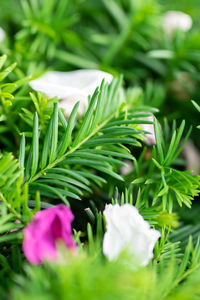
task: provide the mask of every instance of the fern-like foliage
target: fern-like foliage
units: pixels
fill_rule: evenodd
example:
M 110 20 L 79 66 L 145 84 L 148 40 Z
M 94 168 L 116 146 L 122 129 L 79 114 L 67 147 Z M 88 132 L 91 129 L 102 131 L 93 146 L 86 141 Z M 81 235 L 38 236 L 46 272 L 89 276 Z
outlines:
M 195 299 L 199 292 L 198 283 L 198 277 L 200 270 L 199 260 L 200 254 L 199 239 L 196 245 L 193 245 L 191 238 L 187 245 L 185 253 L 180 261 L 176 254 L 176 247 L 171 252 L 167 259 L 163 257 L 160 262 L 141 269 L 136 271 L 131 268 L 129 264 L 120 263 L 120 260 L 114 262 L 102 261 L 101 253 L 96 252 L 95 241 L 90 239 L 90 253 L 88 256 L 85 251 L 80 253 L 78 257 L 74 257 L 67 253 L 63 253 L 63 257 L 64 261 L 60 265 L 50 264 L 46 264 L 39 268 L 36 266 L 25 266 L 26 276 L 17 276 L 16 280 L 18 284 L 13 289 L 12 293 L 13 299 L 34 299 L 39 296 L 43 300 L 50 296 L 52 300 L 59 298 L 62 299 L 86 299 L 94 299 L 94 294 L 97 299 L 108 299 L 108 295 L 115 299 L 150 299 L 154 300 L 167 299 L 178 299 L 182 300 L 181 294 L 186 292 L 186 296 Z M 196 288 L 187 290 L 187 281 L 188 279 L 191 287 L 197 284 Z M 183 286 L 178 284 L 183 281 Z
M 15 36 L 13 48 L 13 52 L 18 63 L 23 66 L 25 72 L 29 74 L 39 74 L 45 70 L 47 60 L 51 61 L 54 57 L 59 47 L 65 47 L 69 48 L 71 45 L 71 37 L 76 42 L 79 38 L 77 34 L 70 29 L 72 25 L 77 22 L 77 18 L 78 16 L 74 8 L 74 4 L 70 1 L 60 0 L 61 1 L 51 0 L 34 0 L 36 1 L 28 0 L 21 0 L 18 5 L 21 6 L 21 16 L 23 20 Z
M 6 67 L 5 68 L 7 57 L 8 56 L 4 55 L 0 57 L 0 136 L 1 148 L 7 146 L 7 149 L 12 149 L 15 144 L 18 144 L 18 138 L 20 131 L 18 122 L 15 121 L 18 117 L 18 113 L 22 107 L 24 98 L 21 94 L 20 98 L 20 92 L 19 88 L 23 85 L 23 86 L 27 83 L 30 78 L 24 77 L 13 82 L 6 82 L 8 76 L 12 74 L 13 71 L 16 67 L 16 63 L 15 63 Z M 8 134 L 12 138 L 8 139 Z
M 25 224 L 29 222 L 34 212 L 40 209 L 40 197 L 38 193 L 35 195 L 34 206 L 34 210 L 30 210 L 29 195 L 28 187 L 27 183 L 23 183 L 24 176 L 23 175 L 23 169 L 19 167 L 19 163 L 17 159 L 10 153 L 0 154 L 0 202 L 1 200 L 0 209 L 1 213 L 0 220 L 1 227 L 0 232 L 1 234 L 0 239 L 0 243 L 12 240 L 18 238 L 18 233 L 14 232 L 12 234 L 12 230 L 23 228 Z
M 0 154 L 0 220 L 0 261 L 1 271 L 0 278 L 4 277 L 8 277 L 12 275 L 12 270 L 7 259 L 7 255 L 11 250 L 13 242 L 17 244 L 17 243 L 21 242 L 22 237 L 21 230 L 30 217 L 27 200 L 28 198 L 27 189 L 27 185 L 21 188 L 23 180 L 23 171 L 19 169 L 18 163 L 11 153 L 5 153 L 4 155 Z M 9 284 L 9 280 L 5 280 L 5 284 Z M 7 274 L 10 272 L 10 275 Z
M 185 125 L 183 120 L 178 130 L 176 128 L 174 122 L 173 129 L 173 134 L 168 144 L 167 139 L 164 138 L 160 125 L 156 119 L 154 121 L 154 127 L 156 144 L 152 151 L 151 159 L 145 174 L 143 174 L 144 163 L 145 148 L 138 160 L 138 165 L 136 169 L 133 173 L 132 180 L 133 187 L 138 184 L 141 188 L 141 195 L 137 203 L 138 207 L 143 206 L 150 202 L 152 206 L 162 204 L 163 210 L 167 209 L 168 213 L 173 211 L 174 199 L 181 207 L 183 204 L 190 208 L 191 208 L 191 202 L 199 193 L 199 187 L 200 177 L 197 175 L 192 175 L 192 171 L 182 171 L 173 167 L 173 165 L 176 161 L 190 134 L 191 128 L 188 132 L 185 138 L 181 141 Z M 142 176 L 139 176 L 141 172 Z M 144 182 L 146 186 L 143 186 Z
M 38 113 L 35 114 L 33 124 L 32 144 L 26 156 L 25 153 L 25 139 L 22 135 L 20 153 L 20 166 L 25 168 L 25 179 L 29 186 L 29 191 L 34 194 L 38 190 L 42 196 L 53 198 L 60 198 L 68 205 L 67 196 L 78 200 L 82 194 L 82 191 L 91 192 L 90 185 L 91 180 L 100 185 L 106 181 L 99 174 L 104 173 L 117 179 L 123 181 L 123 178 L 113 170 L 113 166 L 120 166 L 125 164 L 120 159 L 133 159 L 128 150 L 125 149 L 123 145 L 141 146 L 137 138 L 144 131 L 130 127 L 128 124 L 142 122 L 137 120 L 138 112 L 130 111 L 128 114 L 124 112 L 125 108 L 122 104 L 121 89 L 121 78 L 114 79 L 110 85 L 106 84 L 103 81 L 99 89 L 97 88 L 90 100 L 88 109 L 80 125 L 76 127 L 76 117 L 78 106 L 77 102 L 67 122 L 58 106 L 56 102 L 54 105 L 54 109 L 46 131 L 44 139 L 40 143 L 39 124 Z M 98 175 L 87 170 L 91 169 L 98 171 Z M 62 131 L 62 135 L 58 134 Z

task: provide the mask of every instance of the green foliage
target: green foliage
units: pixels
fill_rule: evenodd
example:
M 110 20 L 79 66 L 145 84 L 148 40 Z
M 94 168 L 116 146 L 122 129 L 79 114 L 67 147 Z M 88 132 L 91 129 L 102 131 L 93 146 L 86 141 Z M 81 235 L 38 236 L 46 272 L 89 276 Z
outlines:
M 119 158 L 124 158 L 133 159 L 129 152 L 122 148 L 122 144 L 128 144 L 136 146 L 141 146 L 135 137 L 142 131 L 128 126 L 133 120 L 134 116 L 139 116 L 132 111 L 125 121 L 124 106 L 121 105 L 120 92 L 120 85 L 121 79 L 114 79 L 110 86 L 102 82 L 100 90 L 97 89 L 92 97 L 87 111 L 78 129 L 74 129 L 78 103 L 75 106 L 69 118 L 68 123 L 63 122 L 64 117 L 57 104 L 54 105 L 54 109 L 46 131 L 44 138 L 43 146 L 39 146 L 39 129 L 38 113 L 35 114 L 33 122 L 32 145 L 29 151 L 26 162 L 21 159 L 21 164 L 25 166 L 25 178 L 30 187 L 30 192 L 35 193 L 38 189 L 41 195 L 48 197 L 62 199 L 67 205 L 68 203 L 66 196 L 76 199 L 80 199 L 79 195 L 82 195 L 82 189 L 91 192 L 91 190 L 88 186 L 87 176 L 87 172 L 81 173 L 83 178 L 82 183 L 76 180 L 79 176 L 81 168 L 86 166 L 97 170 L 101 173 L 105 173 L 119 180 L 123 180 L 123 178 L 113 170 L 113 166 L 125 165 Z M 25 142 L 22 138 L 21 146 L 22 152 L 25 153 Z M 80 166 L 79 170 L 73 169 L 73 165 Z M 58 132 L 58 127 L 60 132 L 64 131 L 60 139 Z M 90 175 L 93 180 L 99 177 Z M 120 117 L 115 117 L 118 113 Z
M 199 124 L 199 87 L 200 51 L 197 1 L 125 0 L 94 1 L 76 0 L 1 0 L 0 23 L 5 32 L 5 39 L 0 43 L 0 119 L 0 294 L 2 299 L 24 300 L 29 299 L 128 299 L 199 299 L 200 254 L 199 237 L 199 204 L 200 176 L 187 169 L 182 150 L 190 137 L 198 148 L 199 142 L 199 132 L 196 128 Z M 147 267 L 134 271 L 129 264 L 127 253 L 122 253 L 117 261 L 109 262 L 102 254 L 102 241 L 105 230 L 105 221 L 102 213 L 106 203 L 129 203 L 137 208 L 144 219 L 161 232 L 161 237 L 154 248 L 154 258 Z M 37 211 L 63 202 L 71 208 L 75 216 L 73 225 L 74 237 L 78 246 L 76 254 L 69 253 L 60 245 L 61 262 L 36 266 L 26 264 L 22 250 L 23 230 Z M 75 105 L 70 116 L 66 118 L 64 110 L 59 108 L 59 98 L 48 99 L 44 94 L 32 92 L 27 83 L 48 70 L 70 71 L 77 68 L 99 69 L 109 72 L 115 77 L 109 86 L 104 80 L 88 100 L 88 109 L 83 117 L 77 114 L 79 103 Z M 187 32 L 178 31 L 168 36 L 163 27 L 163 12 L 173 9 L 182 9 L 193 16 L 193 28 Z M 156 145 L 145 145 L 145 136 L 151 133 L 143 129 L 145 124 L 154 127 Z M 122 169 L 130 164 L 131 168 L 127 175 L 123 175 Z M 153 121 L 148 118 L 157 113 Z
M 162 260 L 147 267 L 134 271 L 127 263 L 123 263 L 119 260 L 114 262 L 105 261 L 101 256 L 90 253 L 89 257 L 84 251 L 78 255 L 73 255 L 69 253 L 63 253 L 65 259 L 59 264 L 46 264 L 40 268 L 33 266 L 25 266 L 26 277 L 18 276 L 16 278 L 17 286 L 12 290 L 13 299 L 34 299 L 37 297 L 42 300 L 45 299 L 76 299 L 107 299 L 165 299 L 183 299 L 181 295 L 185 292 L 185 296 L 190 297 L 184 299 L 198 299 L 199 290 L 198 286 L 192 289 L 198 281 L 198 277 L 200 270 L 200 266 L 197 262 L 200 254 L 199 240 L 194 248 L 190 238 L 181 262 L 173 252 L 168 259 Z M 184 280 L 183 289 L 177 288 L 179 283 Z
M 53 0 L 49 1 L 42 1 L 38 0 L 34 1 L 30 1 L 22 0 L 21 2 L 22 10 L 24 15 L 22 27 L 16 34 L 16 42 L 15 46 L 19 56 L 21 53 L 21 60 L 25 58 L 32 61 L 32 66 L 29 66 L 29 69 L 36 69 L 33 60 L 38 61 L 42 58 L 47 57 L 45 58 L 50 59 L 55 56 L 55 52 L 57 51 L 57 45 L 63 45 L 70 35 L 73 34 L 70 29 L 71 25 L 76 21 L 76 14 L 74 14 L 72 5 L 71 5 L 70 1 L 64 1 L 62 0 L 58 2 Z M 67 27 L 69 29 L 66 31 Z M 31 47 L 28 46 L 31 44 Z
M 163 210 L 167 210 L 170 214 L 173 210 L 174 200 L 175 198 L 180 206 L 185 205 L 191 209 L 191 202 L 194 197 L 198 195 L 199 191 L 199 185 L 200 177 L 197 175 L 192 175 L 190 171 L 182 171 L 170 166 L 177 161 L 176 160 L 188 138 L 190 131 L 187 134 L 181 145 L 179 145 L 184 129 L 184 120 L 178 130 L 176 130 L 174 122 L 173 126 L 173 134 L 170 141 L 166 140 L 170 133 L 169 134 L 169 129 L 165 129 L 164 135 L 157 120 L 155 118 L 154 126 L 156 142 L 156 146 L 153 148 L 151 160 L 146 169 L 144 162 L 145 148 L 137 162 L 137 166 L 128 177 L 127 180 L 133 184 L 132 189 L 134 189 L 135 185 L 140 185 L 140 193 L 136 202 L 137 207 L 144 207 L 148 204 L 153 206 L 161 204 Z

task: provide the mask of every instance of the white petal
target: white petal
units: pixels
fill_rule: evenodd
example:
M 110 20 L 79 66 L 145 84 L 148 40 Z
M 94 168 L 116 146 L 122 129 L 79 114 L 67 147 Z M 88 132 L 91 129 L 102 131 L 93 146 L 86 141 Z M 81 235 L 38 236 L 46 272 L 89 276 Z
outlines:
M 129 204 L 127 204 L 120 206 L 118 204 L 114 205 L 109 204 L 111 205 L 107 205 L 104 211 L 104 215 L 106 220 L 106 226 L 107 230 L 104 236 L 103 243 L 103 253 L 107 256 L 110 261 L 116 259 L 123 250 L 126 249 L 132 258 L 130 263 L 132 268 L 136 268 L 139 266 L 144 266 L 148 264 L 149 260 L 153 258 L 153 250 L 156 242 L 160 236 L 160 232 L 154 229 L 151 229 L 148 222 L 144 220 L 135 207 Z
M 103 254 L 107 256 L 109 260 L 113 260 L 117 259 L 117 258 L 122 250 L 123 250 L 124 245 L 123 238 L 120 234 L 118 230 L 114 227 L 112 227 L 112 229 L 106 232 L 104 236 L 103 243 Z
M 165 13 L 163 20 L 163 27 L 166 33 L 170 35 L 172 35 L 175 30 L 178 29 L 183 31 L 186 32 L 192 27 L 192 19 L 189 15 L 184 13 L 180 11 L 167 11 L 169 12 Z
M 30 85 L 34 90 L 39 91 L 45 93 L 49 97 L 54 97 L 56 96 L 61 99 L 60 107 L 63 107 L 65 110 L 67 115 L 69 115 L 73 107 L 76 102 L 80 101 L 79 109 L 79 113 L 82 115 L 87 108 L 88 102 L 88 96 L 91 96 L 94 92 L 97 86 L 100 86 L 102 80 L 105 79 L 105 82 L 111 83 L 112 79 L 112 75 L 98 70 L 76 70 L 78 71 L 66 72 L 59 72 L 51 71 L 53 72 L 48 72 L 44 75 L 36 80 L 30 81 Z

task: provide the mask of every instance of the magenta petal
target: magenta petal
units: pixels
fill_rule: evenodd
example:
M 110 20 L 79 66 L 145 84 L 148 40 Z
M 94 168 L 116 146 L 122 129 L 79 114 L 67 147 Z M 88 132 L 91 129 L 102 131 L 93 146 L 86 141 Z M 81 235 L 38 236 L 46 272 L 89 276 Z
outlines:
M 42 262 L 41 261 L 38 255 L 37 246 L 37 241 L 35 239 L 31 237 L 31 233 L 28 227 L 27 226 L 24 230 L 24 237 L 23 246 L 23 250 L 28 261 L 34 264 L 38 264 Z
M 35 215 L 31 223 L 24 229 L 24 233 L 23 250 L 26 257 L 30 263 L 37 264 L 41 263 L 44 260 L 55 260 L 57 256 L 57 252 L 56 245 L 57 240 L 63 240 L 63 241 L 67 248 L 75 248 L 76 245 L 73 239 L 72 233 L 71 222 L 73 221 L 74 217 L 70 209 L 66 205 L 61 204 L 38 212 Z

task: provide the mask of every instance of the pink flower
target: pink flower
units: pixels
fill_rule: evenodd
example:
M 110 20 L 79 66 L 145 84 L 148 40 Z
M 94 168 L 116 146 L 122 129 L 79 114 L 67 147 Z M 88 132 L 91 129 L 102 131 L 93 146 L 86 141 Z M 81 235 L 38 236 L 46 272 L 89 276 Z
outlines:
M 74 217 L 71 211 L 68 207 L 62 204 L 56 206 L 37 212 L 34 217 L 31 223 L 23 229 L 24 234 L 23 249 L 26 257 L 30 263 L 36 264 L 40 264 L 44 260 L 56 260 L 58 252 L 56 248 L 56 244 L 58 240 L 63 241 L 67 248 L 74 249 L 77 247 L 73 239 L 72 234 L 71 222 L 73 221 Z

